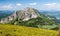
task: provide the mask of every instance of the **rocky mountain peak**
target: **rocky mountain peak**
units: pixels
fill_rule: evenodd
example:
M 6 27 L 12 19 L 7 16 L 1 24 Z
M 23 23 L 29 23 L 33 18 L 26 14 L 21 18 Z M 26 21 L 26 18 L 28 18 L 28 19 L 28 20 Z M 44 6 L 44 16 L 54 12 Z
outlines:
M 16 19 L 17 17 L 19 21 L 21 19 L 24 21 L 26 21 L 30 19 L 40 17 L 37 15 L 39 15 L 38 11 L 35 9 L 27 7 L 28 8 L 26 8 L 23 10 L 21 10 L 17 11 L 10 16 L 9 16 L 5 18 L 4 19 L 4 20 L 2 19 L 3 24 L 5 20 L 6 23 L 6 21 L 11 21 Z M 8 20 L 6 19 L 9 18 Z M 10 20 L 10 19 L 11 19 L 12 20 Z
M 29 11 L 33 12 L 34 11 L 33 8 L 30 8 L 28 7 L 23 10 L 25 11 Z
M 19 17 L 19 18 L 23 18 L 24 21 L 28 20 L 32 18 L 37 18 L 39 13 L 35 10 L 37 9 L 30 8 L 29 7 L 25 8 L 25 9 L 21 11 L 21 10 L 17 12 Z

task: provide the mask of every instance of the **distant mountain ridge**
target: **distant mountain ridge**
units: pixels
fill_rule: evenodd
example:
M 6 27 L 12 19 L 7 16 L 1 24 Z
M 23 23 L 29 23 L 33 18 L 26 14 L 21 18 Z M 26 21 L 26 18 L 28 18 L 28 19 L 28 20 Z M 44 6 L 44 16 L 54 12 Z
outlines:
M 12 14 L 14 11 L 6 10 L 0 10 L 0 21 L 2 17 L 3 18 L 4 18 Z
M 42 11 L 39 13 L 43 14 L 53 16 L 55 16 L 57 19 L 60 18 L 60 11 Z

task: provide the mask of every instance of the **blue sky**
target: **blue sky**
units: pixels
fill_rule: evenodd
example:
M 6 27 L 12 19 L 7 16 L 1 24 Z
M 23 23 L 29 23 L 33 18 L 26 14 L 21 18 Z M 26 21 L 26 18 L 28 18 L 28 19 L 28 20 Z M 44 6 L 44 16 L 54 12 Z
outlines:
M 0 0 L 0 10 L 19 10 L 24 8 L 29 7 L 35 8 L 39 10 L 60 10 L 60 0 Z

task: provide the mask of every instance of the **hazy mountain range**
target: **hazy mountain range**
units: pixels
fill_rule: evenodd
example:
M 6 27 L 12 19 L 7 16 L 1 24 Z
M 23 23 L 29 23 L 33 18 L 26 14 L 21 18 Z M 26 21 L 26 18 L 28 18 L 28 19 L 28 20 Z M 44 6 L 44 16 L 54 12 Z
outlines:
M 4 18 L 12 14 L 14 11 L 8 10 L 0 10 L 0 19 L 3 18 Z
M 42 11 L 39 13 L 47 15 L 54 16 L 58 19 L 60 18 L 60 11 Z

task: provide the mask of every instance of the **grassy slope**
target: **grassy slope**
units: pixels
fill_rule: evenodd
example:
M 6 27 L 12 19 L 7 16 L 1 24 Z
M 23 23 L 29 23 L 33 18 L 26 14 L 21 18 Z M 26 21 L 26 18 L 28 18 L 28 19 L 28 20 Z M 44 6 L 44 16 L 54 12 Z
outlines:
M 37 28 L 33 28 L 21 26 L 11 25 L 4 25 L 0 24 L 0 36 L 57 36 L 58 32 L 57 31 L 49 30 L 41 29 Z

